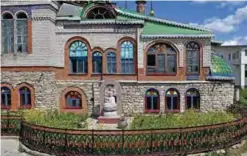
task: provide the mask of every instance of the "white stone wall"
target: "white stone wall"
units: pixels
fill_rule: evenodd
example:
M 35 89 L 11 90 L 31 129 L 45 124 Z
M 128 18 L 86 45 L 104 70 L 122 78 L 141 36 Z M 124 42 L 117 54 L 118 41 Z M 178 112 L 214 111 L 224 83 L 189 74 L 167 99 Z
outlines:
M 234 86 L 232 83 L 227 83 L 201 82 L 196 83 L 141 83 L 121 83 L 122 89 L 122 102 L 123 110 L 124 114 L 129 115 L 143 113 L 145 108 L 145 94 L 148 89 L 153 88 L 158 90 L 160 95 L 160 112 L 164 113 L 165 109 L 165 95 L 166 91 L 170 88 L 174 88 L 178 90 L 180 94 L 180 112 L 185 112 L 185 95 L 186 91 L 190 88 L 195 88 L 199 90 L 200 94 L 200 110 L 203 112 L 219 110 L 225 110 L 227 106 L 233 104 L 233 100 Z

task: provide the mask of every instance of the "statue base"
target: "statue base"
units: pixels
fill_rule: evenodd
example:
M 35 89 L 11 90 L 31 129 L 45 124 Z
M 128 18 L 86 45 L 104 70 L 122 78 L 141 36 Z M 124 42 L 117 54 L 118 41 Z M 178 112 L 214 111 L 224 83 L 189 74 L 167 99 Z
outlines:
M 101 116 L 99 117 L 98 118 L 98 123 L 105 124 L 118 124 L 120 120 L 120 116 L 113 116 L 111 117 Z

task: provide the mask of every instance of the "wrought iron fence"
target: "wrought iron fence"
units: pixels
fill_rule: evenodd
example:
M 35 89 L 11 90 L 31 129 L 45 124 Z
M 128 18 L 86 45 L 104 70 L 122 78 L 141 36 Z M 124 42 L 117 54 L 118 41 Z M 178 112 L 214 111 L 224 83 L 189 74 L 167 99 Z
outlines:
M 239 120 L 231 122 L 219 124 L 204 126 L 184 128 L 163 129 L 149 130 L 82 130 L 60 129 L 34 125 L 23 121 L 21 122 L 20 141 L 21 142 L 30 149 L 44 153 L 59 155 L 121 155 L 119 154 L 128 155 L 139 154 L 143 155 L 158 154 L 166 155 L 195 153 L 214 150 L 228 147 L 241 141 L 247 134 L 247 118 L 245 117 Z
M 18 136 L 20 131 L 20 125 L 22 117 L 20 116 L 15 115 L 11 115 L 7 114 L 8 115 L 1 115 L 1 135 L 4 136 Z

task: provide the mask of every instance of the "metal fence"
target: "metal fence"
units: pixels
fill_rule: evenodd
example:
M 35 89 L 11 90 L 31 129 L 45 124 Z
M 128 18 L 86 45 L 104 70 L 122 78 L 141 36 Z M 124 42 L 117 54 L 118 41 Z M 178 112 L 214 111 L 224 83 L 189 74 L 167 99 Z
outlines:
M 7 114 L 8 115 L 1 115 L 1 135 L 4 136 L 19 136 L 20 129 L 20 125 L 22 117 L 20 116 L 15 115 L 11 115 Z
M 196 127 L 167 129 L 145 130 L 73 130 L 52 128 L 35 125 L 22 121 L 20 135 L 20 142 L 29 148 L 29 149 L 45 153 L 57 155 L 130 155 L 136 154 L 147 155 L 155 155 L 160 154 L 164 155 L 179 154 L 185 154 L 202 152 L 225 148 L 240 142 L 247 134 L 247 118 L 245 117 L 236 121 L 226 123 Z

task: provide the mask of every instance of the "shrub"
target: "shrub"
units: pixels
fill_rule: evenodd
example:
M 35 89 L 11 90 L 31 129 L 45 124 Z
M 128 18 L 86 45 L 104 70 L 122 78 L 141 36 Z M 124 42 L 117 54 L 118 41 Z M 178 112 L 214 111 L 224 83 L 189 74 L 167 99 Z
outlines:
M 241 89 L 240 92 L 240 105 L 246 107 L 247 107 L 247 89 Z
M 131 129 L 155 129 L 168 128 L 189 127 L 205 125 L 214 124 L 232 121 L 240 117 L 231 113 L 223 112 L 213 112 L 203 113 L 192 111 L 186 111 L 185 113 L 177 114 L 156 115 L 139 115 L 135 116 L 131 125 Z
M 41 110 L 33 109 L 31 110 L 25 110 L 21 113 L 26 121 L 30 123 L 31 123 L 44 126 L 60 128 L 75 129 L 81 128 L 80 125 L 80 123 L 85 121 L 87 117 L 88 116 L 71 113 L 67 113 L 59 112 L 56 110 Z

